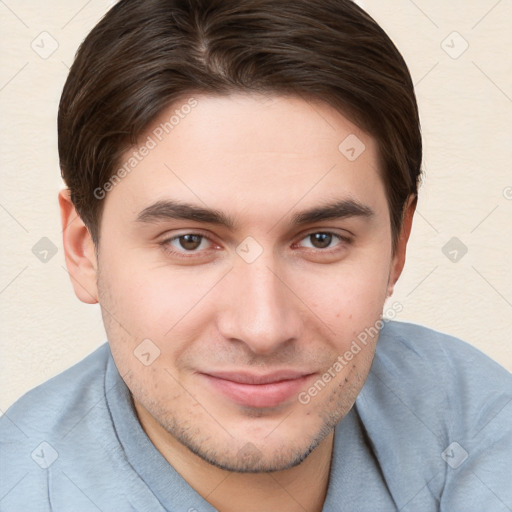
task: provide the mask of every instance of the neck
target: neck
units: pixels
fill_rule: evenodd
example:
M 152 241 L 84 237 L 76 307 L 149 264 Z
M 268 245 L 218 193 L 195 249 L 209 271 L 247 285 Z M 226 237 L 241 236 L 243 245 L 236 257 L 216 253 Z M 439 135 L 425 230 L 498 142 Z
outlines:
M 136 403 L 137 414 L 144 430 L 157 449 L 193 489 L 220 512 L 259 512 L 263 510 L 278 510 L 282 512 L 321 512 L 327 492 L 334 437 L 333 431 L 313 450 L 303 462 L 296 466 L 285 470 L 265 473 L 237 473 L 218 468 L 205 461 L 193 453 L 162 428 L 143 407 Z

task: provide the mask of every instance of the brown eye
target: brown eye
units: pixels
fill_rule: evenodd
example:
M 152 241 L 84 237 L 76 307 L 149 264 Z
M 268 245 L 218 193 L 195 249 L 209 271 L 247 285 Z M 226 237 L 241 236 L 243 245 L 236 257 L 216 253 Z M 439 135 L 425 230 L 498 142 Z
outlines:
M 181 235 L 175 236 L 162 242 L 161 244 L 165 249 L 168 252 L 175 255 L 183 255 L 189 253 L 196 254 L 200 254 L 202 253 L 211 246 L 211 241 L 204 235 L 193 233 L 189 233 Z
M 333 238 L 332 234 L 328 233 L 316 233 L 309 235 L 310 241 L 311 239 L 312 244 L 315 248 L 322 249 L 329 247 L 331 243 Z
M 198 248 L 201 244 L 203 237 L 200 235 L 190 234 L 186 234 L 176 238 L 178 239 L 180 247 L 188 251 L 192 251 Z
M 316 233 L 311 233 L 301 240 L 303 247 L 306 247 L 310 249 L 321 249 L 319 250 L 335 247 L 335 245 L 331 245 L 333 241 L 341 242 L 342 237 L 333 233 L 327 232 L 314 232 Z

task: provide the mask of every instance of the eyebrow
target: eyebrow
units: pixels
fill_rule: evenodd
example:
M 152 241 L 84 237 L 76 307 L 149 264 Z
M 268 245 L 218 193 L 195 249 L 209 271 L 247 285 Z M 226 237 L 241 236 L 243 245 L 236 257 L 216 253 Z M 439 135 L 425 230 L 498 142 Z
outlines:
M 369 218 L 374 216 L 374 211 L 369 207 L 353 199 L 346 199 L 308 210 L 295 214 L 292 218 L 292 225 L 300 225 L 327 220 L 348 218 L 351 217 L 358 217 Z
M 214 209 L 205 208 L 191 204 L 168 200 L 166 201 L 159 201 L 141 211 L 137 217 L 136 222 L 151 223 L 162 220 L 179 219 L 211 224 L 228 227 L 231 231 L 235 225 L 234 219 L 218 210 Z
M 210 224 L 226 227 L 230 230 L 234 229 L 236 225 L 235 219 L 219 210 L 171 200 L 157 202 L 147 207 L 138 214 L 136 222 L 147 223 L 153 223 L 164 220 L 178 219 Z M 368 218 L 374 216 L 374 211 L 369 207 L 353 199 L 346 199 L 333 202 L 294 214 L 291 220 L 292 226 L 299 226 L 320 221 L 340 219 L 352 217 L 359 217 Z

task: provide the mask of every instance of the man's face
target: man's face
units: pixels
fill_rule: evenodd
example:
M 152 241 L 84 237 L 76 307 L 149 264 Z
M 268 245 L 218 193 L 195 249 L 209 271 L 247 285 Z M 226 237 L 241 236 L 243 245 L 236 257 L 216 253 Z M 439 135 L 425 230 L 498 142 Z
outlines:
M 275 471 L 298 464 L 351 408 L 366 379 L 374 353 L 376 339 L 371 340 L 350 360 L 340 360 L 360 333 L 380 320 L 394 263 L 389 213 L 383 184 L 379 172 L 376 142 L 328 105 L 290 97 L 263 98 L 253 95 L 218 97 L 196 95 L 197 105 L 189 109 L 177 104 L 163 113 L 140 141 L 151 149 L 106 196 L 100 232 L 98 290 L 106 329 L 115 362 L 132 393 L 140 419 L 149 418 L 205 460 L 231 471 Z M 177 108 L 183 114 L 168 135 L 159 126 L 170 119 Z M 209 211 L 191 217 L 190 207 Z

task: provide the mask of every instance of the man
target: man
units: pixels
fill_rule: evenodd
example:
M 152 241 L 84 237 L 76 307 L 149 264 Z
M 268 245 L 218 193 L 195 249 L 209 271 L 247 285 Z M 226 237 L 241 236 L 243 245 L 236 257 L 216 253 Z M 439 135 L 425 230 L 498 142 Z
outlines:
M 59 116 L 59 148 L 62 172 L 68 188 L 59 195 L 67 266 L 78 298 L 101 306 L 108 342 L 81 363 L 24 396 L 1 419 L 3 465 L 0 510 L 205 511 L 491 511 L 512 510 L 510 483 L 512 380 L 509 373 L 465 343 L 422 327 L 382 320 L 383 307 L 402 271 L 416 203 L 421 161 L 421 138 L 414 91 L 406 65 L 390 40 L 370 17 L 349 0 L 122 0 L 105 16 L 81 45 L 62 94 Z

